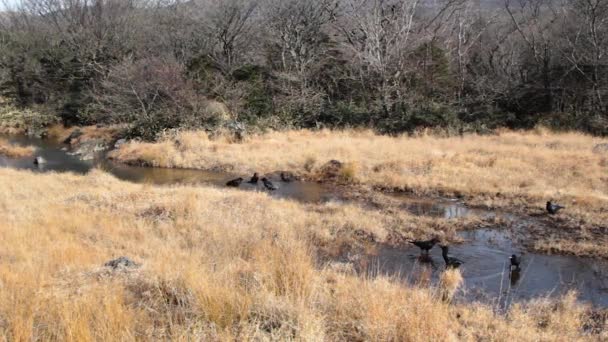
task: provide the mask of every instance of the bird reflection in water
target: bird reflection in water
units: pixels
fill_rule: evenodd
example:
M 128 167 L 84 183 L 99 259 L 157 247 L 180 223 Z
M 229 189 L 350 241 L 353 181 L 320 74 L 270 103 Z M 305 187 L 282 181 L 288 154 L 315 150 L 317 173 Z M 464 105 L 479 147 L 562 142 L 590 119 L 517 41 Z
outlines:
M 437 267 L 434 260 L 430 255 L 426 254 L 421 254 L 421 255 L 417 257 L 417 262 L 422 265 L 428 266 L 432 267 L 430 268 L 436 271 Z
M 512 287 L 516 285 L 520 279 L 521 275 L 520 268 L 515 268 L 517 269 L 512 269 L 510 273 L 510 282 Z

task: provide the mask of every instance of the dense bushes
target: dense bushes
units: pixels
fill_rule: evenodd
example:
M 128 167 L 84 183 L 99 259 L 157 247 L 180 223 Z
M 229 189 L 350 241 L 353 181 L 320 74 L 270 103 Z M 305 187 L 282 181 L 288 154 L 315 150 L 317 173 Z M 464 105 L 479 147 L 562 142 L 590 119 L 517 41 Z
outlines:
M 121 123 L 126 122 L 133 123 L 132 134 L 152 139 L 160 130 L 182 127 L 215 127 L 222 118 L 207 107 L 208 101 L 198 92 L 194 83 L 186 78 L 183 66 L 173 59 L 162 59 L 153 57 L 141 59 L 136 61 L 126 60 L 112 67 L 104 78 L 100 80 L 96 86 L 91 88 L 92 100 L 79 121 L 109 123 Z
M 164 129 L 181 127 L 215 129 L 233 120 L 262 128 L 368 126 L 389 134 L 437 127 L 456 132 L 502 127 L 523 128 L 544 124 L 560 129 L 576 129 L 598 134 L 608 134 L 608 39 L 608 26 L 598 18 L 608 15 L 608 0 L 597 1 L 597 6 L 582 0 L 562 3 L 537 0 L 519 1 L 517 8 L 508 1 L 503 6 L 475 8 L 474 0 L 446 0 L 427 5 L 411 0 L 273 0 L 262 2 L 251 0 L 201 0 L 188 2 L 93 0 L 29 0 L 0 17 L 0 94 L 24 109 L 34 106 L 47 113 L 56 113 L 65 124 L 125 123 L 132 127 L 131 134 L 151 139 Z M 226 105 L 221 111 L 209 109 L 209 103 Z

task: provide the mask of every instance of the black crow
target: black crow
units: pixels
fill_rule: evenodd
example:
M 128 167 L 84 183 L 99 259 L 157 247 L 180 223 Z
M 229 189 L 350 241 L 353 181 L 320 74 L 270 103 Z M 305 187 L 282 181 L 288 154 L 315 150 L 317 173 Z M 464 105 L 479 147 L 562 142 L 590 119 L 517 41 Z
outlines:
M 250 184 L 257 184 L 259 179 L 258 177 L 258 173 L 254 173 L 250 180 L 247 182 Z
M 446 264 L 446 268 L 457 268 L 463 264 L 464 262 L 454 257 L 449 256 L 448 253 L 448 246 L 439 246 L 442 250 L 442 255 L 444 260 Z
M 239 178 L 231 180 L 226 183 L 226 186 L 233 187 L 239 187 L 243 180 L 243 178 L 239 177 Z
M 547 210 L 549 214 L 556 214 L 559 210 L 564 209 L 566 208 L 560 205 L 556 204 L 555 204 L 550 201 L 549 200 L 546 204 L 546 210 Z
M 512 270 L 514 267 L 517 271 L 518 270 L 520 269 L 520 265 L 521 259 L 514 254 L 509 258 L 510 262 L 510 266 Z
M 270 190 L 271 191 L 277 190 L 277 188 L 271 181 L 264 177 L 263 179 L 262 177 L 262 181 L 266 189 Z
M 428 254 L 431 248 L 432 249 L 433 248 L 435 244 L 439 242 L 439 239 L 435 237 L 436 238 L 434 238 L 430 240 L 418 240 L 408 241 L 411 243 L 415 245 L 421 249 L 421 252 L 425 251 Z

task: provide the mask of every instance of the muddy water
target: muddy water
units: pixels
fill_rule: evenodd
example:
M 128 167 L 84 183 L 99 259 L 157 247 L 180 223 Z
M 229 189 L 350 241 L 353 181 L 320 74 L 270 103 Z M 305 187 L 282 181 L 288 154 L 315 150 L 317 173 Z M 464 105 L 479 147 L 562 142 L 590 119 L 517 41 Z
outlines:
M 465 300 L 480 300 L 493 303 L 503 307 L 514 301 L 546 296 L 555 296 L 572 289 L 577 290 L 581 300 L 602 307 L 608 307 L 608 262 L 604 261 L 567 256 L 556 256 L 526 253 L 521 243 L 522 235 L 513 229 L 504 228 L 497 230 L 481 230 L 463 233 L 464 243 L 451 247 L 450 254 L 466 262 L 462 268 L 466 292 L 459 293 L 459 297 Z M 200 184 L 223 186 L 226 181 L 236 176 L 225 173 L 189 170 L 135 167 L 120 165 L 109 162 L 101 155 L 96 160 L 83 161 L 69 154 L 65 145 L 19 136 L 0 136 L 16 144 L 36 146 L 37 150 L 35 154 L 46 159 L 47 163 L 39 166 L 33 164 L 33 157 L 13 159 L 0 156 L 0 166 L 43 172 L 51 171 L 85 173 L 96 167 L 106 170 L 121 179 L 133 182 L 162 185 L 183 184 Z M 358 270 L 369 275 L 383 274 L 401 277 L 404 281 L 417 282 L 436 282 L 444 266 L 439 247 L 430 252 L 430 260 L 420 260 L 419 249 L 412 247 L 399 249 L 378 245 L 370 249 L 371 253 L 340 256 L 337 261 L 352 262 Z M 502 216 L 510 221 L 519 220 L 519 229 L 525 229 L 535 222 L 507 213 L 469 208 L 459 201 L 450 199 L 428 200 L 397 195 L 402 209 L 414 214 L 452 219 L 474 214 L 483 218 Z M 275 175 L 272 179 L 279 188 L 272 196 L 295 199 L 306 202 L 322 202 L 339 198 L 331 189 L 317 183 L 297 182 L 283 183 Z M 508 270 L 508 258 L 512 253 L 523 254 L 522 271 L 512 274 Z M 242 184 L 241 189 L 255 191 L 264 191 L 261 185 Z
M 0 137 L 19 145 L 36 147 L 35 156 L 40 156 L 47 160 L 47 164 L 35 165 L 33 161 L 34 157 L 20 158 L 9 158 L 0 155 L 0 167 L 9 167 L 19 169 L 27 169 L 36 172 L 72 172 L 84 174 L 94 168 L 100 168 L 112 174 L 120 179 L 138 183 L 146 183 L 158 185 L 189 184 L 202 184 L 218 186 L 224 186 L 227 181 L 239 176 L 226 173 L 184 169 L 148 168 L 123 165 L 109 161 L 100 153 L 95 160 L 83 161 L 76 156 L 70 155 L 66 145 L 24 136 L 0 135 Z M 318 183 L 294 181 L 289 183 L 281 181 L 279 176 L 273 175 L 268 178 L 279 188 L 275 191 L 267 193 L 278 198 L 287 198 L 307 202 L 324 202 L 335 198 L 329 189 Z M 260 181 L 258 185 L 242 184 L 240 188 L 244 190 L 259 191 L 265 191 Z
M 483 219 L 496 218 L 500 218 L 508 220 L 516 220 L 520 218 L 517 215 L 507 212 L 477 208 L 472 208 L 467 206 L 461 201 L 457 199 L 443 198 L 432 198 L 434 199 L 413 197 L 402 194 L 392 194 L 391 197 L 398 199 L 401 203 L 400 207 L 405 210 L 415 215 L 422 216 L 441 217 L 447 219 L 451 219 L 469 216 L 475 216 Z
M 510 230 L 489 230 L 482 229 L 463 233 L 464 243 L 450 247 L 449 254 L 463 261 L 461 269 L 464 280 L 463 290 L 459 295 L 460 299 L 480 301 L 504 307 L 513 302 L 545 296 L 549 297 L 561 295 L 571 290 L 577 291 L 579 299 L 599 307 L 608 307 L 608 261 L 557 255 L 546 255 L 526 252 L 519 244 L 511 242 L 517 239 Z M 340 261 L 352 261 L 358 271 L 369 276 L 384 275 L 395 276 L 412 283 L 437 282 L 440 274 L 445 268 L 440 248 L 436 247 L 432 250 L 429 257 L 421 257 L 418 247 L 394 248 L 379 245 L 368 249 L 368 254 L 359 255 L 355 258 L 351 255 L 342 256 Z M 514 253 L 522 258 L 521 270 L 517 272 L 510 272 L 509 257 Z

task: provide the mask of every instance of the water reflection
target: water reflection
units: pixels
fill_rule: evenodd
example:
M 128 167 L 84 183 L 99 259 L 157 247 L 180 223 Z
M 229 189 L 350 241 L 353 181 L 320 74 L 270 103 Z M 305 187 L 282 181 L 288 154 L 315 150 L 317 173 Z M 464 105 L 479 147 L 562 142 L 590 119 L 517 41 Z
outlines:
M 102 153 L 98 153 L 95 159 L 88 161 L 82 161 L 77 157 L 69 154 L 64 145 L 41 139 L 31 138 L 24 136 L 0 135 L 3 138 L 15 144 L 37 147 L 35 156 L 43 157 L 48 162 L 38 165 L 34 164 L 34 156 L 25 158 L 8 158 L 0 155 L 0 166 L 21 169 L 26 169 L 36 172 L 47 172 L 51 171 L 62 172 L 86 173 L 95 168 L 99 168 L 108 172 L 120 179 L 132 182 L 159 185 L 187 184 L 191 185 L 202 184 L 223 187 L 226 182 L 236 176 L 228 173 L 185 169 L 151 168 L 143 167 L 129 166 L 111 162 L 106 159 Z M 285 182 L 280 179 L 280 175 L 273 175 L 269 177 L 278 187 L 277 191 L 270 192 L 266 191 L 261 184 L 255 185 L 243 183 L 240 188 L 244 190 L 255 191 L 264 191 L 277 198 L 293 199 L 305 202 L 322 202 L 334 199 L 333 193 L 319 183 L 295 181 Z
M 460 267 L 464 280 L 464 292 L 459 294 L 460 299 L 484 301 L 501 305 L 515 301 L 547 296 L 563 295 L 570 290 L 577 290 L 580 299 L 601 307 L 608 307 L 608 261 L 570 256 L 525 253 L 522 257 L 520 270 L 510 270 L 509 255 L 522 253 L 520 247 L 512 243 L 509 235 L 506 231 L 492 230 L 478 230 L 461 234 L 466 243 L 450 247 L 450 254 L 464 261 L 464 265 Z M 432 282 L 438 282 L 440 273 L 445 269 L 440 249 L 434 248 L 428 256 L 420 256 L 417 247 L 395 248 L 381 245 L 377 245 L 372 254 L 361 256 L 359 265 L 372 265 L 366 269 L 359 268 L 359 272 L 369 275 L 383 275 L 396 276 L 407 282 L 417 283 L 429 276 Z
M 554 256 L 529 253 L 523 255 L 521 271 L 509 272 L 509 256 L 522 250 L 512 242 L 517 236 L 509 236 L 507 231 L 479 230 L 462 234 L 468 243 L 452 247 L 451 253 L 465 262 L 462 271 L 467 291 L 460 295 L 468 300 L 483 300 L 501 303 L 508 301 L 533 298 L 540 296 L 561 294 L 570 289 L 577 290 L 581 299 L 603 307 L 608 307 L 608 266 L 606 261 L 570 256 Z M 63 150 L 65 146 L 38 139 L 14 136 L 3 136 L 10 141 L 22 145 L 34 145 L 37 149 L 36 155 L 46 159 L 48 163 L 35 165 L 32 157 L 16 159 L 0 156 L 0 166 L 43 172 L 51 171 L 85 173 L 96 167 L 103 169 L 121 179 L 133 182 L 162 185 L 183 184 L 204 184 L 222 186 L 235 176 L 227 173 L 189 170 L 134 167 L 114 164 L 105 160 L 103 156 L 91 161 L 82 161 Z M 433 249 L 428 256 L 420 256 L 416 247 L 398 249 L 377 245 L 374 253 L 363 255 L 357 259 L 357 269 L 370 275 L 385 274 L 401 277 L 405 280 L 420 283 L 437 281 L 439 273 L 443 270 L 443 262 L 438 248 Z M 443 201 L 413 200 L 402 196 L 403 208 L 415 214 L 442 217 L 449 219 L 474 214 L 482 216 L 496 213 L 471 209 L 456 201 Z M 282 182 L 279 176 L 273 175 L 272 181 L 280 187 L 277 191 L 269 192 L 273 196 L 309 202 L 330 201 L 336 197 L 334 193 L 320 184 L 294 181 Z M 261 185 L 242 184 L 241 189 L 252 191 L 265 191 Z

